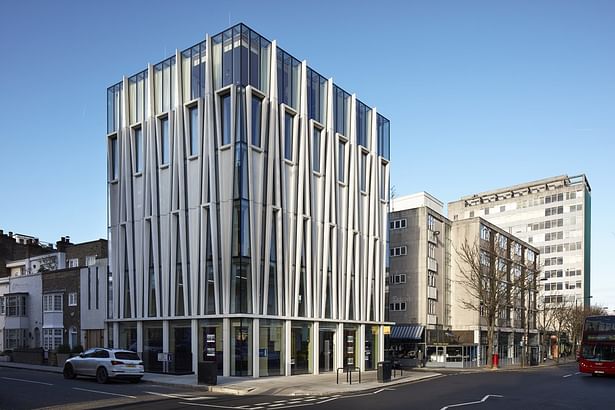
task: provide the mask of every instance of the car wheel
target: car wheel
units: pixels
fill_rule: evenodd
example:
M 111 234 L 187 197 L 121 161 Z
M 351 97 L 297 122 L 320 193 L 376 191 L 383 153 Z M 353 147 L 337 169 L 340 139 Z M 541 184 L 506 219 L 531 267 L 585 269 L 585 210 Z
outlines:
M 108 374 L 106 368 L 102 367 L 97 368 L 96 377 L 97 382 L 102 384 L 107 383 L 108 379 Z
M 65 379 L 73 379 L 77 376 L 76 375 L 73 368 L 71 364 L 66 364 L 64 367 L 63 371 L 63 375 Z

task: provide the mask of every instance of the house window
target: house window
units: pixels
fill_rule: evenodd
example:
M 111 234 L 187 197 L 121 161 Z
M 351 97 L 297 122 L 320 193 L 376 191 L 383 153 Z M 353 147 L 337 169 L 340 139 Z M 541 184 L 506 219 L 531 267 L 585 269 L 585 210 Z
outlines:
M 406 283 L 406 274 L 397 274 L 393 276 L 393 283 L 395 284 Z
M 431 271 L 428 271 L 428 286 L 431 287 L 436 287 L 436 276 L 435 272 Z
M 428 314 L 433 315 L 437 314 L 436 313 L 436 300 L 432 299 L 428 299 Z
M 490 239 L 490 230 L 486 226 L 482 225 L 480 227 L 480 236 L 482 240 L 489 241 Z
M 189 144 L 190 150 L 189 155 L 191 156 L 198 155 L 198 149 L 199 141 L 198 134 L 199 136 L 198 117 L 198 106 L 193 106 L 189 108 L 189 114 L 188 118 L 189 120 L 190 146 Z
M 57 349 L 63 342 L 63 328 L 43 328 L 43 347 L 45 350 L 49 350 L 53 351 Z
M 389 309 L 392 311 L 405 311 L 406 309 L 406 302 L 397 302 L 395 303 L 390 303 Z
M 91 256 L 86 256 L 85 260 L 86 262 L 86 266 L 91 266 L 95 264 L 96 262 L 96 255 L 89 255 Z
M 43 297 L 43 312 L 62 312 L 63 298 L 63 294 L 44 294 Z
M 76 292 L 72 292 L 68 294 L 68 306 L 77 306 L 77 294 Z
M 402 256 L 407 254 L 407 248 L 406 246 L 403 246 L 399 247 L 394 247 L 390 249 L 390 256 L 393 257 L 398 256 Z
M 390 228 L 391 230 L 400 229 L 406 228 L 407 220 L 405 219 L 400 219 L 396 220 L 390 221 Z
M 435 223 L 435 219 L 432 214 L 428 214 L 427 219 L 427 227 L 429 231 L 435 231 L 436 229 Z
M 78 258 L 72 258 L 74 259 L 69 259 L 68 267 L 70 268 L 74 268 L 79 266 L 79 262 Z
M 433 259 L 435 259 L 435 246 L 432 242 L 428 243 L 428 256 Z
M 5 315 L 5 298 L 2 296 L 0 296 L 0 315 Z
M 169 163 L 170 154 L 169 151 L 170 147 L 169 134 L 169 121 L 168 117 L 160 118 L 160 143 L 161 165 L 165 165 Z

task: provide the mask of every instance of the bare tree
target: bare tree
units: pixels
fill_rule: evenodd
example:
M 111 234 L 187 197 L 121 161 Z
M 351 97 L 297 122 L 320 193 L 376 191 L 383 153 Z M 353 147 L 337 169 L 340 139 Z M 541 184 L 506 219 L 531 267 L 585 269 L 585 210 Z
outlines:
M 457 264 L 459 273 L 458 284 L 462 286 L 466 294 L 459 302 L 464 309 L 475 311 L 485 318 L 487 329 L 487 349 L 486 354 L 489 359 L 491 367 L 493 367 L 494 338 L 497 319 L 502 311 L 508 308 L 510 297 L 510 287 L 507 269 L 500 270 L 496 263 L 496 257 L 490 253 L 480 249 L 478 243 L 471 244 L 466 240 L 456 251 L 458 258 Z

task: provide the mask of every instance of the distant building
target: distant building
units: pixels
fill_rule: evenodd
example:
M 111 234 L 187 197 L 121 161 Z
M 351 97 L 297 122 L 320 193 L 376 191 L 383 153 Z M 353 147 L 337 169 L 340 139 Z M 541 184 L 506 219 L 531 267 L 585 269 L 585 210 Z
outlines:
M 460 301 L 468 301 L 479 305 L 479 301 L 473 299 L 468 288 L 459 282 L 463 280 L 461 269 L 470 269 L 464 262 L 457 250 L 465 243 L 478 245 L 480 252 L 480 266 L 488 271 L 492 267 L 504 273 L 509 289 L 509 296 L 507 308 L 501 310 L 496 322 L 497 329 L 495 342 L 497 350 L 503 360 L 520 358 L 524 342 L 538 350 L 537 316 L 538 308 L 536 304 L 539 266 L 539 254 L 538 249 L 482 218 L 476 217 L 453 222 L 451 232 L 451 240 L 454 248 L 452 252 L 451 279 L 453 283 L 451 297 L 456 302 L 452 304 L 452 331 L 459 343 L 476 343 L 484 347 L 487 342 L 487 323 L 482 310 L 465 309 Z M 529 278 L 526 282 L 518 280 L 521 278 Z M 523 339 L 527 332 L 528 340 Z
M 389 274 L 387 280 L 387 320 L 397 323 L 392 329 L 391 339 L 399 346 L 405 346 L 410 350 L 416 350 L 416 343 L 434 344 L 448 340 L 446 334 L 451 325 L 450 234 L 451 225 L 447 218 L 443 216 L 443 203 L 425 191 L 417 194 L 392 199 L 389 217 L 389 237 L 390 251 Z
M 54 350 L 63 343 L 73 347 L 87 344 L 87 337 L 91 334 L 98 346 L 103 344 L 100 335 L 104 330 L 104 318 L 106 309 L 107 275 L 106 261 L 107 253 L 107 241 L 103 239 L 74 245 L 68 238 L 63 237 L 55 246 L 45 245 L 43 254 L 5 262 L 5 267 L 9 275 L 0 279 L 0 350 L 37 347 Z M 98 312 L 102 303 L 102 313 L 92 315 L 92 309 L 83 310 L 80 295 L 82 287 L 90 290 L 89 295 L 98 294 L 98 307 L 94 310 Z M 82 277 L 87 280 L 87 273 L 93 269 L 99 279 L 92 285 L 92 273 L 88 285 L 81 283 Z M 33 239 L 29 239 L 30 246 L 35 243 Z M 88 326 L 82 328 L 82 322 Z
M 477 217 L 481 217 L 534 246 L 539 250 L 542 256 L 541 269 L 546 280 L 541 287 L 542 300 L 546 305 L 565 302 L 581 305 L 590 304 L 590 287 L 591 271 L 590 267 L 591 233 L 591 188 L 585 175 L 570 177 L 563 175 L 467 196 L 448 204 L 448 216 L 454 221 Z

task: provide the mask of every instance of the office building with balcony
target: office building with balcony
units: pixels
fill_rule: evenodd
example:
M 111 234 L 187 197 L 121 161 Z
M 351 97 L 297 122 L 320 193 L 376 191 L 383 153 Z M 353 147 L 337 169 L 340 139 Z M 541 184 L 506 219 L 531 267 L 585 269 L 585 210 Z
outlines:
M 389 175 L 389 121 L 377 111 L 285 51 L 241 23 L 122 80 L 108 89 L 108 234 L 110 241 L 108 327 L 109 345 L 134 349 L 142 355 L 147 371 L 195 372 L 201 363 L 216 363 L 218 374 L 228 376 L 265 376 L 328 372 L 344 365 L 372 370 L 383 356 L 384 291 Z
M 395 323 L 391 330 L 390 340 L 398 358 L 413 358 L 421 344 L 432 345 L 448 341 L 451 322 L 450 239 L 451 224 L 443 214 L 443 203 L 428 193 L 423 192 L 392 199 L 389 217 L 389 235 L 390 249 L 389 274 L 387 280 L 387 320 Z
M 542 255 L 541 266 L 545 280 L 541 289 L 541 303 L 546 307 L 564 303 L 582 306 L 590 304 L 590 287 L 591 271 L 590 267 L 591 247 L 591 188 L 585 175 L 570 177 L 563 175 L 462 197 L 460 200 L 448 204 L 448 216 L 454 221 L 480 216 L 538 249 Z

